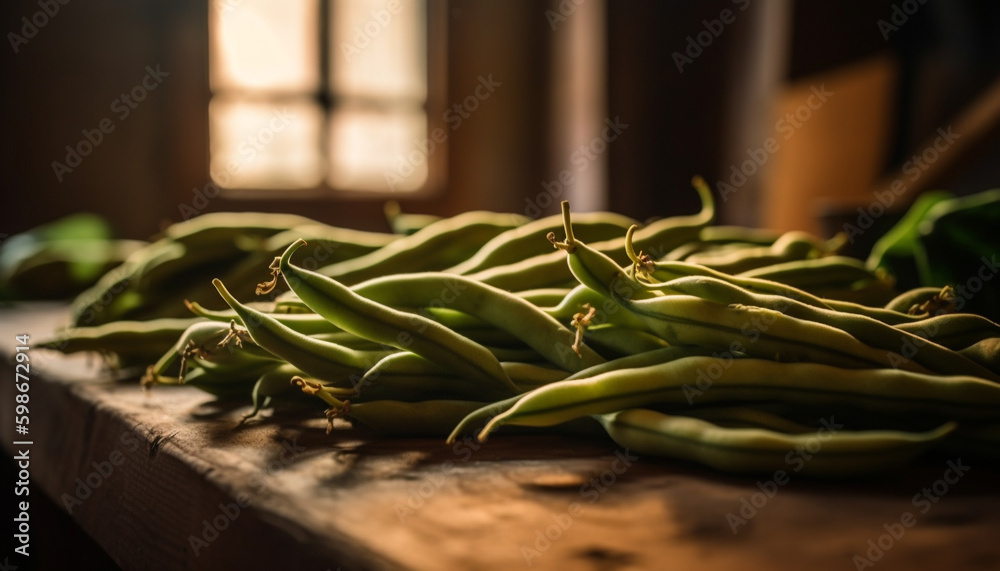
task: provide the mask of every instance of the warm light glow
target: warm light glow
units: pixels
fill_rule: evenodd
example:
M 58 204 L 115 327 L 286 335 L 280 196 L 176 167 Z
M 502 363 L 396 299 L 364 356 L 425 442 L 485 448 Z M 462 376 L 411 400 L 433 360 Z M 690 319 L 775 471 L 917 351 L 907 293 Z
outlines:
M 214 97 L 210 107 L 211 174 L 214 181 L 225 188 L 313 188 L 322 181 L 325 162 L 321 150 L 323 116 L 321 108 L 313 102 L 303 98 L 286 102 L 255 102 L 223 97 Z
M 241 0 L 237 2 L 210 2 L 210 78 L 213 95 L 210 107 L 211 177 L 225 188 L 266 189 L 316 188 L 325 184 L 337 190 L 410 191 L 421 189 L 429 177 L 428 158 L 419 143 L 427 139 L 427 62 L 426 1 L 330 0 L 328 21 L 320 21 L 320 0 Z M 327 24 L 329 40 L 325 61 L 329 63 L 328 85 L 323 86 L 319 39 Z
M 426 48 L 426 1 L 342 0 L 331 4 L 331 50 L 330 65 L 333 91 L 339 95 L 350 97 L 397 98 L 423 102 L 427 95 Z
M 310 91 L 318 88 L 319 80 L 318 31 L 317 20 L 319 16 L 318 0 L 242 0 L 238 2 L 210 2 L 211 50 L 209 55 L 212 89 L 247 89 L 271 91 Z
M 345 189 L 411 191 L 418 189 L 426 182 L 428 175 L 427 154 L 415 145 L 415 141 L 426 140 L 426 119 L 422 109 L 394 109 L 390 111 L 373 111 L 346 107 L 333 113 L 331 118 L 330 131 L 331 164 L 328 182 L 332 187 Z

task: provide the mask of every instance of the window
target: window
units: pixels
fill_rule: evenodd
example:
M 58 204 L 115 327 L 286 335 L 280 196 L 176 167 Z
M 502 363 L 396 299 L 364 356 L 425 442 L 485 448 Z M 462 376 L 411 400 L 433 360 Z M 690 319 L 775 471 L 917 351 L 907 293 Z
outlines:
M 428 187 L 434 162 L 428 156 L 415 162 L 409 158 L 427 137 L 430 106 L 428 0 L 213 0 L 210 10 L 210 167 L 212 179 L 224 188 L 254 190 L 324 190 L 367 193 L 419 191 Z M 399 175 L 401 161 L 407 162 L 406 176 Z

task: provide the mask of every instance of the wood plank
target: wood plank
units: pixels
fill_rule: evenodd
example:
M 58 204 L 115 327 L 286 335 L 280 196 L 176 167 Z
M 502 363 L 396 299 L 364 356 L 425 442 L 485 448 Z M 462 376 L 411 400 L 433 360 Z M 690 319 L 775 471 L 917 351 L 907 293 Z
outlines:
M 997 468 L 974 464 L 955 484 L 941 484 L 948 458 L 935 456 L 909 468 L 862 481 L 830 482 L 794 477 L 770 498 L 759 494 L 758 479 L 727 476 L 687 464 L 652 458 L 630 459 L 608 439 L 498 434 L 477 450 L 468 442 L 449 447 L 435 439 L 387 439 L 346 427 L 327 437 L 323 418 L 309 410 L 267 413 L 262 421 L 237 429 L 233 427 L 248 406 L 218 402 L 193 388 L 159 388 L 144 394 L 134 382 L 114 383 L 84 358 L 68 358 L 32 349 L 31 412 L 31 478 L 60 505 L 79 492 L 81 504 L 71 503 L 73 517 L 125 569 L 295 568 L 300 569 L 563 569 L 570 565 L 581 568 L 774 569 L 846 569 L 905 514 L 913 513 L 915 522 L 899 539 L 882 538 L 882 546 L 892 545 L 876 563 L 879 569 L 995 569 L 1000 567 L 1000 497 Z M 36 342 L 62 318 L 62 309 L 32 307 L 3 311 L 4 354 L 12 353 L 14 332 L 28 332 Z M 758 501 L 757 513 L 733 533 L 727 514 L 739 515 L 742 499 Z M 9 422 L 0 425 L 4 450 L 13 455 L 13 428 Z M 914 495 L 937 486 L 938 502 L 914 505 Z M 12 383 L 0 383 L 0 402 L 12 403 Z M 205 532 L 214 520 L 224 530 Z

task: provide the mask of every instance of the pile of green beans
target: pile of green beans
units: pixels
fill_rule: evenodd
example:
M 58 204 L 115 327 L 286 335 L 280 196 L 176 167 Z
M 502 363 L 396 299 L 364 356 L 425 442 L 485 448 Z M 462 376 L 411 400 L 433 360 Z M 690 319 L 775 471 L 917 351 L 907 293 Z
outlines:
M 839 254 L 842 237 L 824 240 L 802 232 L 776 233 L 732 226 L 714 226 L 715 206 L 706 184 L 697 177 L 693 183 L 703 202 L 700 213 L 656 220 L 644 226 L 617 214 L 596 212 L 572 217 L 566 202 L 560 215 L 530 221 L 519 215 L 475 211 L 449 218 L 402 214 L 396 206 L 386 209 L 397 235 L 334 228 L 296 217 L 207 216 L 171 228 L 141 255 L 78 300 L 75 324 L 45 345 L 65 352 L 99 351 L 114 357 L 119 367 L 140 367 L 143 386 L 193 385 L 220 398 L 247 398 L 251 407 L 243 422 L 292 398 L 324 406 L 329 431 L 347 422 L 382 434 L 484 439 L 503 427 L 524 427 L 529 433 L 556 429 L 591 437 L 601 433 L 636 453 L 669 457 L 730 472 L 758 473 L 783 469 L 790 450 L 820 442 L 819 450 L 796 471 L 821 476 L 848 476 L 899 467 L 932 450 L 996 458 L 1000 436 L 1000 325 L 978 315 L 957 312 L 950 288 L 897 292 L 891 275 Z M 157 311 L 156 292 L 184 280 L 182 310 Z M 98 307 L 108 312 L 99 320 L 80 318 Z M 105 298 L 125 276 L 124 294 Z

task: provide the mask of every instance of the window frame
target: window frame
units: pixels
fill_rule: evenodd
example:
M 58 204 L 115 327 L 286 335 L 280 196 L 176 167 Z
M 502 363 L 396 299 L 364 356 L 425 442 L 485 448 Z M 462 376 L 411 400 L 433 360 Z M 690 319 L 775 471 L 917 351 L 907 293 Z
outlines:
M 254 187 L 229 188 L 219 185 L 212 176 L 211 159 L 211 129 L 206 131 L 207 156 L 205 178 L 219 187 L 221 197 L 241 202 L 287 200 L 299 202 L 307 200 L 339 199 L 352 201 L 418 200 L 438 198 L 445 192 L 448 178 L 448 140 L 436 143 L 433 152 L 424 154 L 428 170 L 427 179 L 419 189 L 400 191 L 387 187 L 380 189 L 365 189 L 331 186 L 328 181 L 328 163 L 319 184 L 309 187 L 292 188 Z M 448 0 L 426 0 L 426 45 L 427 95 L 423 107 L 426 120 L 426 139 L 431 139 L 435 129 L 446 129 L 444 118 L 447 108 L 448 87 L 447 66 L 448 41 L 447 28 Z M 330 61 L 335 55 L 336 49 L 330 42 L 330 12 L 332 0 L 318 0 L 320 28 L 318 35 L 320 76 L 320 86 L 317 92 L 302 94 L 320 105 L 325 123 L 322 128 L 324 159 L 330 161 L 329 124 L 330 116 L 338 104 L 330 89 Z M 208 93 L 205 115 L 206 124 L 210 126 L 211 120 L 208 110 L 215 96 L 239 92 L 226 90 L 216 91 L 211 89 L 210 66 L 206 65 Z M 282 94 L 275 96 L 262 96 L 259 101 L 276 101 L 293 95 Z M 209 12 L 208 41 L 211 47 L 211 12 Z

